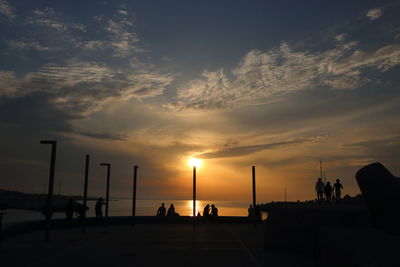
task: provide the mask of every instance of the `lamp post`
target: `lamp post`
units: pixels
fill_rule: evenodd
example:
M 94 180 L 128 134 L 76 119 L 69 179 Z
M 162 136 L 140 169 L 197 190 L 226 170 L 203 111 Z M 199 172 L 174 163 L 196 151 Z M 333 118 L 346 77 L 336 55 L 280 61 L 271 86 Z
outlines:
M 46 221 L 45 225 L 45 241 L 49 241 L 50 239 L 50 228 L 52 213 L 53 213 L 52 208 L 52 199 L 54 184 L 55 165 L 56 159 L 56 154 L 57 142 L 53 140 L 42 140 L 41 139 L 40 144 L 50 144 L 52 147 L 51 154 L 50 167 L 49 178 L 48 193 L 45 205 L 43 212 Z
M 111 164 L 109 163 L 100 163 L 100 166 L 107 166 L 107 179 L 106 196 L 106 202 L 105 217 L 108 218 L 109 202 L 109 194 L 110 178 L 110 174 Z
M 253 208 L 255 211 L 256 207 L 256 182 L 255 178 L 256 180 L 255 170 L 255 166 L 252 166 L 252 190 L 253 196 L 252 200 L 253 204 Z
M 133 187 L 132 206 L 132 224 L 134 224 L 135 217 L 136 205 L 136 197 L 137 179 L 137 171 L 138 167 L 136 164 L 134 167 L 133 183 Z
M 88 183 L 89 167 L 89 162 L 90 158 L 89 154 L 86 154 L 85 171 L 84 185 L 83 204 L 83 216 L 82 227 L 81 231 L 83 235 L 85 233 L 86 221 L 86 216 L 87 198 Z
M 197 217 L 196 216 L 196 166 L 193 166 L 193 218 Z

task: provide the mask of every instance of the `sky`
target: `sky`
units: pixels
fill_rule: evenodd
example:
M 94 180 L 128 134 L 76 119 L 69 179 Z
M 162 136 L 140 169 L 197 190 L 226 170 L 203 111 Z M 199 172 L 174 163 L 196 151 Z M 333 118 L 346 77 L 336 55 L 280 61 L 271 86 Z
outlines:
M 40 140 L 54 140 L 58 142 L 54 193 L 81 195 L 83 190 L 85 155 L 90 153 L 89 196 L 105 196 L 106 169 L 98 163 L 111 162 L 111 197 L 129 198 L 132 193 L 133 166 L 138 165 L 138 199 L 192 199 L 192 169 L 187 158 L 194 157 L 202 159 L 202 166 L 197 169 L 197 199 L 211 200 L 251 201 L 251 167 L 256 165 L 257 202 L 283 201 L 285 189 L 289 201 L 315 199 L 314 184 L 320 175 L 320 160 L 327 181 L 341 180 L 345 194 L 354 195 L 360 193 L 355 178 L 356 171 L 369 163 L 380 162 L 396 175 L 400 174 L 400 127 L 399 122 L 400 108 L 400 2 L 363 0 L 347 1 L 260 1 L 256 0 L 214 1 L 44 1 L 0 0 L 0 167 L 1 171 L 0 188 L 40 194 L 46 191 L 49 172 L 50 145 L 40 145 Z

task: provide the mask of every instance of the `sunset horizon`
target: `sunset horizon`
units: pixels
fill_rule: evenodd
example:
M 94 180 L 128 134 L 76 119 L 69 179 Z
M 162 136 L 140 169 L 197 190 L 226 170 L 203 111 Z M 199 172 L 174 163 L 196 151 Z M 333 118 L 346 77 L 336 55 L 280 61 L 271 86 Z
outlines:
M 188 163 L 189 158 L 201 159 L 201 166 L 197 168 L 197 199 L 252 203 L 252 166 L 256 166 L 257 202 L 312 200 L 316 198 L 315 183 L 320 176 L 330 183 L 339 178 L 344 187 L 343 194 L 354 196 L 360 193 L 355 177 L 356 171 L 371 163 L 380 162 L 394 173 L 399 173 L 400 146 L 399 105 L 400 36 L 399 3 L 395 1 L 336 1 L 332 3 L 283 1 L 275 4 L 259 1 L 206 1 L 201 3 L 150 1 L 87 1 L 83 2 L 53 1 L 30 2 L 15 0 L 0 0 L 1 53 L 0 74 L 0 125 L 2 136 L 0 188 L 28 193 L 47 193 L 50 147 L 39 144 L 41 140 L 57 140 L 57 152 L 54 191 L 63 195 L 83 195 L 85 154 L 91 155 L 88 196 L 106 196 L 106 169 L 98 165 L 103 162 L 111 163 L 110 197 L 115 198 L 131 198 L 133 167 L 138 166 L 137 199 L 192 199 L 192 163 Z

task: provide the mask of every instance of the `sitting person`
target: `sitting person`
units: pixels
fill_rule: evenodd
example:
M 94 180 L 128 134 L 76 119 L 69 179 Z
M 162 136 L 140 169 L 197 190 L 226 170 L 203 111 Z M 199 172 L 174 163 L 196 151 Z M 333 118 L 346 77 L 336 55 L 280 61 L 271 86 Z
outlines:
M 166 216 L 179 216 L 179 214 L 175 212 L 175 209 L 173 204 L 171 204 L 167 212 Z
M 165 216 L 166 212 L 166 207 L 165 209 L 164 203 L 162 203 L 157 212 L 157 216 Z
M 209 214 L 213 217 L 218 217 L 218 210 L 214 204 L 212 204 L 211 207 L 211 214 Z

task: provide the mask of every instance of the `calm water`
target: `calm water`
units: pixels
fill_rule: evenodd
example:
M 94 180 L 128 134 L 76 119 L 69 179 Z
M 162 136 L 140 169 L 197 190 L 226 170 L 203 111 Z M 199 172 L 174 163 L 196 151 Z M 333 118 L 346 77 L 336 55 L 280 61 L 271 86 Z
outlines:
M 199 210 L 202 215 L 204 206 L 207 204 L 214 204 L 218 209 L 219 216 L 247 216 L 247 209 L 250 203 L 242 202 L 214 201 L 215 202 L 199 200 L 200 201 L 196 201 L 196 215 Z M 7 213 L 3 218 L 4 227 L 13 223 L 33 220 L 41 220 L 44 218 L 39 211 L 17 210 L 11 209 L 6 211 Z M 112 200 L 109 205 L 109 216 L 131 216 L 132 200 Z M 141 216 L 154 216 L 162 201 L 158 200 L 137 200 L 136 205 L 136 215 Z M 167 209 L 172 202 L 175 207 L 175 211 L 182 216 L 188 216 L 192 215 L 193 207 L 193 202 L 189 200 L 168 200 L 163 202 Z M 95 217 L 94 209 L 95 201 L 88 201 L 89 210 L 86 216 L 91 217 Z M 65 218 L 65 213 L 54 213 L 53 218 Z M 103 208 L 103 215 L 104 213 L 104 206 Z

